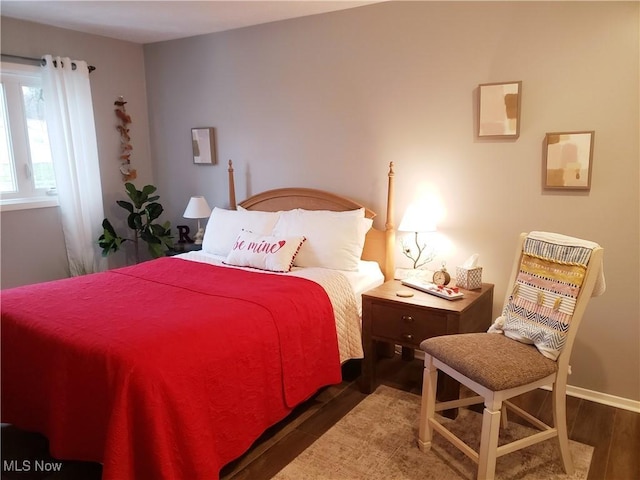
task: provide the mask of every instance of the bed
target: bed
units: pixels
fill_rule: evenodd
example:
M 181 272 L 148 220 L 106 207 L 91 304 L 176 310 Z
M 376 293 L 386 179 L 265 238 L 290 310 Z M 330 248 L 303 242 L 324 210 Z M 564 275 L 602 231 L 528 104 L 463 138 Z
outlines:
M 236 204 L 232 163 L 229 167 L 229 209 L 215 209 L 208 222 L 202 251 L 154 260 L 111 271 L 2 291 L 2 422 L 47 436 L 52 457 L 103 463 L 103 479 L 217 479 L 222 466 L 243 454 L 264 431 L 322 388 L 341 381 L 341 364 L 352 358 L 362 358 L 358 294 L 392 275 L 393 209 L 388 200 L 385 231 L 365 227 L 375 214 L 350 199 L 319 190 L 290 188 L 267 191 Z M 352 225 L 364 239 L 355 267 L 345 270 L 315 266 L 314 262 L 354 261 L 351 255 L 304 247 L 318 245 L 326 226 Z M 393 199 L 393 171 L 390 165 L 388 199 Z M 248 227 L 232 234 L 229 230 L 241 224 Z M 305 236 L 299 228 L 314 230 L 318 231 Z

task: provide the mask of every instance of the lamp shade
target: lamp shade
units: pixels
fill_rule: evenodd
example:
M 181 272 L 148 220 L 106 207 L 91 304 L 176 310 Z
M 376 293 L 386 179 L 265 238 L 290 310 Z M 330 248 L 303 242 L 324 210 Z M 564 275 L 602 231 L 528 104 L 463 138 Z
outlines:
M 184 218 L 190 218 L 194 219 L 207 218 L 211 214 L 211 210 L 206 200 L 203 196 L 195 196 L 191 197 L 183 215 Z
M 412 232 L 432 232 L 437 230 L 436 227 L 435 221 L 428 206 L 421 204 L 410 204 L 405 213 L 398 228 L 399 231 Z

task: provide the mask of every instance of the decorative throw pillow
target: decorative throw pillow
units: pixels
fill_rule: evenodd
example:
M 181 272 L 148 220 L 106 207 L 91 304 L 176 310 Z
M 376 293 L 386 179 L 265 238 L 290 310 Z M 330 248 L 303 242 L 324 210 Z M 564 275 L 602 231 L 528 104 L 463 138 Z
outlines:
M 218 255 L 227 256 L 231 250 L 237 237 L 243 229 L 254 233 L 267 235 L 271 234 L 280 214 L 273 212 L 250 211 L 246 210 L 239 211 L 233 210 L 227 210 L 215 207 L 212 212 L 208 221 L 203 240 L 202 250 L 208 253 Z
M 593 247 L 578 239 L 541 232 L 533 232 L 525 239 L 522 258 L 512 293 L 501 315 L 496 321 L 491 331 L 502 331 L 507 337 L 529 344 L 534 344 L 545 357 L 556 360 L 563 349 L 577 298 L 585 276 L 587 266 Z M 565 244 L 553 243 L 562 240 Z
M 364 209 L 340 212 L 321 210 L 316 211 L 310 210 L 297 209 L 282 212 L 274 229 L 274 234 L 287 236 L 296 235 L 304 235 L 306 241 L 295 258 L 294 265 L 301 267 L 319 267 L 331 269 L 353 271 L 357 270 L 364 246 L 365 236 L 372 225 L 372 220 L 364 218 Z
M 289 272 L 293 265 L 295 256 L 299 251 L 301 246 L 305 241 L 305 236 L 266 236 L 243 230 L 236 239 L 224 263 L 231 265 L 238 266 L 249 267 L 276 272 Z

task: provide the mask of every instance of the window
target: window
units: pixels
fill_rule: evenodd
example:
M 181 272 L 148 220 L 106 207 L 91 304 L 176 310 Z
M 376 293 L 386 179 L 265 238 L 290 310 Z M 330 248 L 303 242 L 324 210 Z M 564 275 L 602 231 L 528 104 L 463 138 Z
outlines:
M 45 103 L 42 92 L 40 67 L 34 66 L 2 63 L 0 91 L 0 202 L 3 210 L 40 207 L 57 205 L 55 176 L 44 113 Z

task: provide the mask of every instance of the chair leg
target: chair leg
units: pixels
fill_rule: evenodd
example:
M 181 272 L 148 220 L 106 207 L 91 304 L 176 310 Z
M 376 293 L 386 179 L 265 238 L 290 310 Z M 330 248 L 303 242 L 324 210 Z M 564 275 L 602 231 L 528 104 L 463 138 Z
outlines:
M 496 457 L 500 427 L 501 407 L 501 401 L 496 405 L 488 405 L 489 402 L 485 402 L 485 406 L 483 414 L 481 442 L 479 451 L 478 474 L 478 480 L 493 480 L 495 476 Z
M 569 447 L 567 426 L 566 413 L 566 399 L 564 386 L 560 386 L 556 383 L 553 387 L 553 391 L 552 395 L 553 401 L 553 413 L 554 425 L 557 430 L 560 453 L 564 469 L 567 475 L 573 475 L 574 471 L 573 463 Z
M 508 419 L 507 408 L 505 403 L 503 403 L 501 409 L 501 427 L 505 430 L 508 426 Z
M 436 392 L 437 386 L 437 370 L 433 364 L 432 357 L 425 355 L 425 366 L 423 374 L 423 385 L 421 401 L 421 412 L 420 416 L 418 446 L 420 450 L 424 452 L 428 451 L 431 446 L 431 442 L 433 434 L 433 427 L 429 424 L 429 419 L 433 419 L 435 415 Z

